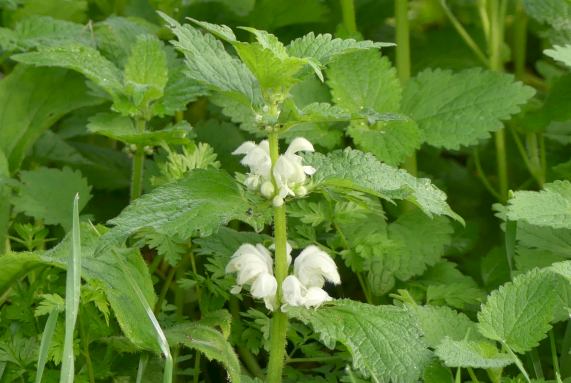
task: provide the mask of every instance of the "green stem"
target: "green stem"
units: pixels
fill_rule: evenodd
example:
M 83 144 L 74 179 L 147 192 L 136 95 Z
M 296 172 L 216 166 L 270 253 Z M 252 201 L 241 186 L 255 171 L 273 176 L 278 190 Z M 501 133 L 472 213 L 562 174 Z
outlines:
M 557 378 L 560 379 L 561 375 L 561 373 L 559 365 L 559 361 L 557 355 L 557 351 L 554 334 L 553 329 L 549 331 L 550 349 L 552 358 L 553 368 Z
M 327 362 L 336 360 L 340 360 L 344 359 L 343 357 L 339 356 L 326 356 L 322 357 L 318 357 L 298 358 L 291 358 L 287 360 L 287 363 L 300 363 L 319 362 Z
M 288 322 L 287 316 L 280 310 L 281 302 L 281 286 L 288 273 L 287 254 L 287 235 L 286 214 L 285 201 L 280 207 L 274 207 L 274 229 L 275 251 L 275 259 L 274 274 L 278 285 L 276 297 L 275 310 L 272 317 L 270 332 L 270 357 L 268 366 L 267 383 L 280 383 L 282 379 L 282 373 L 285 355 L 285 351 Z M 279 157 L 279 136 L 277 132 L 273 131 L 269 134 L 270 155 L 273 169 Z M 275 189 L 277 190 L 275 179 L 273 179 Z
M 517 79 L 522 80 L 525 76 L 526 56 L 527 34 L 527 16 L 524 9 L 522 0 L 518 0 L 516 7 L 516 11 L 513 29 L 513 48 L 514 72 Z
M 480 383 L 472 368 L 468 367 L 467 370 L 470 377 L 473 383 Z
M 476 147 L 473 152 L 474 158 L 474 163 L 476 167 L 477 174 L 485 188 L 495 197 L 500 200 L 500 195 L 489 182 L 482 168 L 478 150 Z
M 357 28 L 355 11 L 354 0 L 340 0 L 340 3 L 342 11 L 343 24 L 346 30 L 351 36 L 355 36 L 359 34 Z
M 529 356 L 534 370 L 535 375 L 537 379 L 543 380 L 544 376 L 543 370 L 537 349 L 534 349 L 529 352 Z
M 172 267 L 169 271 L 169 273 L 162 287 L 154 309 L 154 313 L 157 314 L 161 311 L 162 304 L 174 279 L 177 269 L 176 267 Z
M 504 347 L 510 355 L 514 361 L 514 362 L 528 383 L 531 383 L 531 380 L 521 361 L 518 357 L 511 349 L 507 344 L 503 343 L 502 343 Z
M 569 320 L 566 327 L 560 349 L 560 356 L 559 363 L 561 367 L 561 371 L 562 375 L 566 377 L 571 375 L 571 320 Z
M 130 200 L 132 201 L 138 198 L 142 194 L 144 166 L 145 154 L 143 145 L 137 145 L 136 150 L 133 156 L 132 165 L 131 183 L 130 194 Z M 145 126 L 146 124 L 145 120 L 141 118 L 137 118 L 135 122 L 137 131 L 141 132 L 145 130 Z
M 502 128 L 502 130 L 495 132 L 495 143 L 497 163 L 497 167 L 499 183 L 499 190 L 500 202 L 504 203 L 507 202 L 509 189 L 508 176 L 507 158 L 505 140 L 505 132 Z
M 200 373 L 200 369 L 201 355 L 199 351 L 196 351 L 195 356 L 194 372 L 193 377 L 193 383 L 198 383 L 199 381 Z
M 538 137 L 536 133 L 528 133 L 526 136 L 526 144 L 529 155 L 530 161 L 532 168 L 532 174 L 536 179 L 541 189 L 545 181 L 545 175 L 543 174 L 543 170 L 538 140 Z

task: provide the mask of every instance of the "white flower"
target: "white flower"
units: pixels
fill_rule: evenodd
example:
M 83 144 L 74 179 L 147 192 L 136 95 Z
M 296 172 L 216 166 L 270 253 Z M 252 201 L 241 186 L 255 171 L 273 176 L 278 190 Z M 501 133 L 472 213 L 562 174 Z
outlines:
M 314 307 L 318 307 L 327 301 L 333 300 L 323 288 L 326 280 L 335 284 L 340 284 L 340 277 L 335 264 L 328 254 L 324 252 L 315 246 L 311 245 L 304 249 L 300 255 L 294 260 L 294 274 L 285 278 L 282 284 L 282 295 L 284 306 L 303 306 L 307 308 Z
M 251 141 L 244 142 L 231 154 L 238 155 L 245 155 L 241 161 L 241 164 L 250 168 L 250 172 L 245 182 L 248 187 L 252 189 L 256 189 L 261 185 L 269 181 L 271 185 L 271 171 L 272 165 L 270 156 L 269 143 L 266 139 L 257 144 Z
M 298 137 L 293 140 L 284 154 L 280 155 L 273 169 L 273 175 L 278 189 L 278 193 L 274 198 L 273 202 L 275 206 L 281 206 L 285 197 L 289 195 L 293 196 L 298 195 L 304 195 L 308 192 L 304 186 L 306 181 L 307 175 L 313 175 L 316 170 L 310 166 L 303 166 L 302 157 L 296 154 L 301 151 L 305 151 L 314 152 L 313 145 L 305 138 Z
M 326 280 L 335 284 L 340 284 L 340 277 L 335 263 L 329 255 L 314 245 L 310 245 L 303 250 L 295 260 L 294 265 L 294 274 L 298 277 L 302 284 L 308 288 L 313 287 L 323 288 Z
M 277 288 L 277 282 L 274 276 L 268 273 L 262 273 L 253 282 L 250 290 L 252 297 L 264 300 L 265 305 L 269 310 L 273 311 L 275 304 Z
M 259 244 L 255 246 L 250 244 L 242 244 L 239 248 L 232 256 L 224 271 L 227 273 L 237 273 L 236 284 L 231 291 L 234 295 L 241 291 L 243 285 L 253 284 L 260 275 L 269 274 L 273 279 L 273 271 L 272 269 L 273 263 L 270 252 L 263 246 Z

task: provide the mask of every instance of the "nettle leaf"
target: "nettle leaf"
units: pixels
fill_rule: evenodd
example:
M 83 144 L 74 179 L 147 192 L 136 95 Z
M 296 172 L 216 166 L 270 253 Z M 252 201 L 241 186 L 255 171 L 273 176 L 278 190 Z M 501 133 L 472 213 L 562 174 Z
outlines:
M 526 191 L 516 191 L 513 198 L 509 202 L 507 215 L 509 219 L 514 221 L 521 220 L 534 225 L 551 227 L 557 229 L 571 229 L 571 182 L 567 181 L 556 181 L 552 183 L 545 184 L 543 190 L 538 192 Z
M 161 234 L 177 234 L 181 239 L 185 239 L 197 233 L 201 236 L 207 236 L 217 231 L 220 226 L 236 219 L 254 226 L 258 228 L 259 222 L 256 211 L 256 206 L 244 196 L 243 191 L 234 179 L 224 171 L 212 169 L 194 169 L 184 178 L 178 181 L 158 187 L 151 192 L 142 196 L 122 211 L 119 216 L 109 221 L 114 227 L 102 237 L 101 250 L 105 249 L 110 246 L 121 242 L 131 235 L 142 229 L 151 228 Z
M 327 64 L 336 56 L 353 51 L 361 50 L 365 50 L 390 46 L 395 46 L 391 43 L 374 42 L 369 40 L 361 41 L 357 41 L 353 39 L 345 39 L 335 38 L 330 34 L 321 34 L 315 35 L 312 31 L 310 33 L 300 38 L 295 39 L 287 46 L 287 50 L 290 55 L 303 58 L 308 57 L 314 58 L 323 64 Z
M 551 327 L 550 323 L 554 316 L 554 311 L 557 300 L 557 289 L 558 285 L 554 275 L 543 270 L 535 269 L 525 274 L 520 275 L 491 293 L 478 315 L 480 332 L 488 338 L 502 342 L 516 352 L 523 353 L 537 346 L 540 340 L 544 338 Z
M 318 309 L 306 309 L 295 307 L 288 308 L 287 314 L 291 317 L 295 318 L 312 327 L 320 336 L 321 341 L 329 348 L 334 348 L 336 341 L 347 347 L 353 358 L 353 366 L 367 377 L 371 377 L 374 382 L 384 382 L 405 383 L 416 381 L 430 358 L 430 354 L 425 345 L 411 315 L 404 309 L 392 306 L 375 306 L 348 300 L 337 300 Z
M 236 383 L 240 383 L 240 365 L 239 360 L 232 346 L 221 332 L 209 326 L 202 324 L 199 321 L 194 323 L 185 323 L 179 324 L 169 329 L 165 332 L 171 346 L 180 344 L 192 349 L 199 351 L 203 354 L 210 360 L 216 360 L 223 364 L 227 371 L 231 382 Z
M 6 51 L 22 51 L 44 46 L 50 46 L 63 44 L 73 42 L 80 42 L 87 45 L 91 44 L 90 34 L 88 30 L 84 25 L 68 21 L 56 19 L 46 16 L 30 15 L 16 23 L 13 30 L 5 28 L 0 28 L 0 46 Z
M 461 367 L 482 368 L 486 369 L 495 368 L 502 368 L 515 362 L 513 357 L 506 353 L 499 352 L 497 348 L 492 342 L 484 340 L 475 341 L 465 340 L 456 340 L 446 337 L 437 347 L 435 353 L 448 367 Z
M 237 42 L 233 44 L 239 56 L 256 77 L 261 87 L 265 89 L 271 89 L 290 88 L 297 80 L 294 76 L 307 64 L 307 60 L 302 59 L 295 57 L 280 57 L 274 52 L 258 43 L 245 43 Z
M 63 116 L 72 111 L 85 106 L 94 105 L 100 102 L 97 98 L 90 96 L 83 78 L 75 73 L 60 69 L 36 68 L 18 65 L 12 72 L 0 81 L 0 141 L 0 148 L 8 160 L 11 172 L 19 168 L 21 162 L 32 145 L 41 135 L 45 131 Z
M 24 53 L 15 55 L 10 57 L 16 61 L 37 66 L 46 66 L 67 68 L 78 72 L 84 75 L 104 90 L 114 98 L 123 92 L 122 75 L 119 69 L 110 61 L 101 55 L 101 53 L 94 48 L 80 44 L 75 43 L 64 45 L 49 47 L 40 47 L 37 52 Z
M 559 44 L 571 42 L 571 4 L 566 0 L 545 0 L 541 1 L 529 0 L 524 0 L 525 9 L 527 14 L 541 23 L 548 25 L 551 28 L 547 31 L 547 35 L 553 43 Z
M 260 105 L 262 101 L 260 86 L 251 71 L 241 62 L 236 58 L 231 56 L 224 48 L 223 44 L 210 34 L 204 34 L 188 24 L 182 25 L 175 20 L 162 13 L 159 13 L 179 40 L 170 42 L 185 55 L 188 70 L 187 75 L 199 82 L 204 84 L 217 91 L 228 93 L 245 104 Z
M 561 62 L 571 68 L 571 44 L 563 46 L 556 46 L 552 49 L 545 50 L 544 53 L 549 56 L 556 60 Z
M 451 340 L 483 340 L 484 338 L 478 331 L 476 323 L 471 321 L 465 314 L 456 312 L 452 309 L 445 306 L 428 306 L 409 306 L 409 311 L 416 317 L 418 325 L 422 332 L 426 343 L 432 348 L 436 348 L 447 338 Z
M 14 197 L 13 202 L 16 211 L 43 221 L 47 224 L 59 224 L 67 228 L 71 228 L 72 208 L 71 201 L 78 192 L 80 196 L 79 208 L 80 212 L 91 198 L 91 188 L 79 171 L 74 171 L 64 166 L 64 169 L 40 168 L 28 171 L 21 171 L 20 176 L 21 186 L 19 187 L 18 194 Z
M 149 130 L 139 131 L 131 118 L 115 113 L 99 113 L 89 119 L 88 130 L 93 133 L 98 134 L 126 143 L 144 145 L 157 145 L 162 142 L 169 144 L 183 144 L 188 143 L 191 135 L 192 129 L 186 120 L 162 129 L 153 131 Z
M 408 82 L 403 94 L 402 112 L 414 119 L 423 133 L 428 144 L 449 149 L 457 149 L 461 146 L 476 145 L 479 140 L 489 137 L 489 133 L 499 130 L 503 127 L 501 120 L 505 120 L 520 111 L 520 106 L 526 103 L 535 93 L 533 88 L 514 81 L 513 76 L 479 69 L 470 69 L 457 73 L 447 70 L 432 70 L 428 69 L 418 74 L 415 78 Z
M 433 185 L 430 180 L 426 179 L 415 178 L 405 171 L 382 163 L 372 155 L 349 148 L 338 150 L 325 155 L 318 153 L 305 156 L 305 162 L 309 165 L 318 169 L 313 179 L 317 187 L 326 188 L 331 187 L 341 189 L 355 190 L 379 196 L 389 200 L 398 199 L 405 199 L 417 205 L 428 215 L 446 215 L 463 223 L 462 218 L 452 211 L 446 201 L 446 194 Z
M 143 105 L 162 97 L 168 80 L 168 76 L 167 59 L 163 44 L 159 39 L 152 35 L 142 35 L 137 40 L 133 47 L 124 69 L 124 77 L 125 93 L 131 96 L 135 105 Z
M 328 69 L 328 81 L 335 104 L 355 114 L 362 114 L 367 119 L 352 122 L 347 131 L 359 148 L 372 153 L 382 161 L 395 165 L 401 163 L 418 149 L 421 143 L 421 135 L 415 122 L 403 116 L 401 120 L 383 119 L 383 113 L 395 113 L 399 111 L 402 91 L 396 72 L 386 57 L 381 57 L 376 50 L 365 50 L 343 55 L 331 63 Z

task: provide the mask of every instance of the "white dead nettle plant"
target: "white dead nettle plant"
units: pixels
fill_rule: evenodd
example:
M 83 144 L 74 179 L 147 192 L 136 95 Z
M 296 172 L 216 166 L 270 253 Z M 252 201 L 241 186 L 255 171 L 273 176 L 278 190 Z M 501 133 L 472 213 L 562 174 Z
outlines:
M 306 138 L 298 137 L 293 140 L 284 154 L 279 156 L 272 171 L 272 167 L 268 141 L 264 140 L 257 144 L 250 141 L 244 143 L 237 148 L 232 154 L 245 156 L 240 162 L 251 169 L 245 181 L 247 187 L 254 190 L 259 190 L 262 195 L 267 198 L 272 198 L 274 206 L 281 206 L 287 196 L 303 196 L 308 193 L 305 185 L 307 182 L 307 176 L 315 174 L 315 168 L 308 166 L 304 166 L 302 157 L 296 154 L 303 151 L 310 152 L 314 151 L 313 145 Z M 273 175 L 274 182 L 271 180 Z

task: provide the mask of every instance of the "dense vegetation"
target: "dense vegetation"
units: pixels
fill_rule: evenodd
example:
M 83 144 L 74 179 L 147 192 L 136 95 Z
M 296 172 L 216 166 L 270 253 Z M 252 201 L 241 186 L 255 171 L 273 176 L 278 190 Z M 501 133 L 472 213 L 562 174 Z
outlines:
M 571 0 L 0 0 L 1 23 L 0 136 L 0 382 L 391 382 L 398 383 L 507 382 L 571 382 Z

